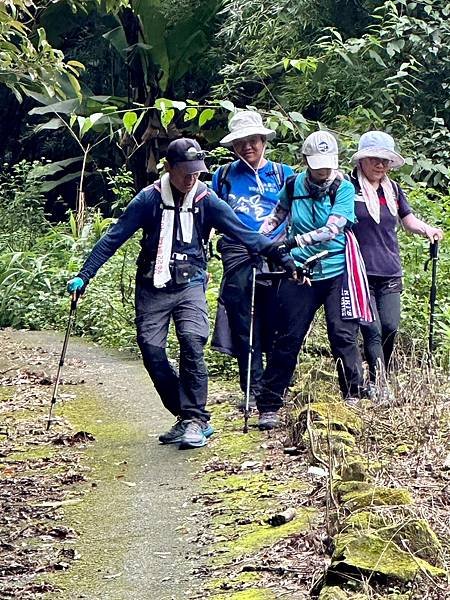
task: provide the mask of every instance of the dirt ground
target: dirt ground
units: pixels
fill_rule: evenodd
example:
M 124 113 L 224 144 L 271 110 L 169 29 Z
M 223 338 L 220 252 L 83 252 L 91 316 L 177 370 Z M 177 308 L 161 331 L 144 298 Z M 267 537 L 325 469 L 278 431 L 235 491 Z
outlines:
M 62 336 L 51 332 L 6 331 L 0 331 L 1 362 L 0 367 L 0 598 L 112 599 L 139 598 L 191 598 L 197 584 L 191 572 L 197 563 L 191 552 L 191 537 L 196 535 L 197 524 L 189 520 L 190 498 L 196 491 L 189 454 L 157 444 L 157 436 L 172 424 L 173 418 L 164 411 L 139 360 L 74 339 L 70 341 L 59 394 L 53 413 L 55 419 L 48 432 L 46 428 L 54 381 L 62 345 Z
M 236 600 L 307 599 L 318 595 L 331 561 L 336 507 L 331 506 L 327 470 L 316 463 L 310 445 L 297 428 L 298 401 L 293 398 L 284 414 L 285 426 L 277 432 L 261 433 L 255 428 L 256 416 L 251 417 L 249 434 L 242 434 L 242 417 L 235 407 L 236 395 L 225 382 L 212 382 L 210 400 L 216 433 L 207 448 L 191 453 L 157 445 L 157 435 L 170 425 L 139 361 L 77 340 L 71 340 L 51 429 L 46 430 L 49 405 L 61 346 L 61 336 L 50 332 L 0 331 L 0 598 L 86 598 L 93 600 L 232 598 Z M 408 489 L 415 501 L 404 513 L 426 519 L 438 536 L 442 547 L 440 563 L 446 570 L 449 563 L 450 449 L 450 405 L 447 375 L 440 373 L 430 381 L 404 368 L 395 383 L 398 403 L 393 407 L 364 406 L 357 409 L 365 427 L 357 440 L 377 484 Z M 449 600 L 450 592 L 446 579 L 421 576 L 409 583 L 361 574 L 352 591 L 342 598 L 406 600 Z M 279 526 L 273 518 L 289 510 L 293 519 Z M 310 385 L 304 372 L 301 388 Z

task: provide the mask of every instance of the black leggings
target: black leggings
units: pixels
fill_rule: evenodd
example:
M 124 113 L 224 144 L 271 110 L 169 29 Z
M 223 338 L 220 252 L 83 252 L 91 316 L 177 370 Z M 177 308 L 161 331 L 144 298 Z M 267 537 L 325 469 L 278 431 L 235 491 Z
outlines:
M 375 320 L 369 324 L 361 324 L 360 328 L 363 337 L 365 357 L 368 363 L 370 381 L 375 382 L 377 364 L 381 363 L 387 370 L 390 364 L 400 320 L 400 297 L 402 289 L 402 278 L 390 278 L 369 276 L 369 283 L 372 308 L 374 312 Z
M 290 382 L 297 363 L 297 358 L 307 332 L 317 310 L 324 305 L 328 336 L 334 360 L 336 361 L 339 383 L 343 397 L 359 395 L 362 387 L 362 376 L 361 357 L 357 343 L 358 323 L 354 320 L 342 320 L 341 315 L 341 297 L 342 275 L 333 278 L 312 282 L 311 287 L 288 280 L 282 281 L 279 293 L 279 306 L 280 316 L 274 344 L 263 376 L 261 393 L 257 397 L 257 405 L 260 412 L 277 411 L 282 405 L 284 393 Z

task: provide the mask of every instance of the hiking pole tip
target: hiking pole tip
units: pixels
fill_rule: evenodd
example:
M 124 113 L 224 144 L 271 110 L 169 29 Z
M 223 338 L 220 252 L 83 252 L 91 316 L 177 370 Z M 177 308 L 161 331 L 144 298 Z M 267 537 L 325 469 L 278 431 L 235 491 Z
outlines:
M 248 433 L 248 426 L 249 410 L 246 408 L 244 412 L 244 421 L 243 432 L 244 434 Z

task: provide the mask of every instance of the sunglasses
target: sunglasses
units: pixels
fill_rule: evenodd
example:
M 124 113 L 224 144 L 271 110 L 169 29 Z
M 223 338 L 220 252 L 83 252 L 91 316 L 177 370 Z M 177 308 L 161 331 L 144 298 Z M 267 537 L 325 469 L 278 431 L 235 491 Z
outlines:
M 384 167 L 388 167 L 389 166 L 391 162 L 389 159 L 374 157 L 368 157 L 368 158 L 372 165 L 373 164 L 375 165 L 381 163 Z
M 204 160 L 206 156 L 206 151 L 200 150 L 202 151 L 199 151 L 193 147 L 190 148 L 184 152 L 184 157 L 187 161 Z

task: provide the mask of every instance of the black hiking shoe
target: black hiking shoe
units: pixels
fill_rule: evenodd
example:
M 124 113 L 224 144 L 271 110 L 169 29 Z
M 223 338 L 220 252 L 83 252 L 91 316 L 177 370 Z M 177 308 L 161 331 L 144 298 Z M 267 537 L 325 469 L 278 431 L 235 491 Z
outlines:
M 262 412 L 259 416 L 258 426 L 260 430 L 271 430 L 275 428 L 279 425 L 279 418 L 277 412 Z
M 161 444 L 175 444 L 180 442 L 186 430 L 187 422 L 182 420 L 181 418 L 178 418 L 175 424 L 171 428 L 170 430 L 165 433 L 160 435 L 158 439 Z

